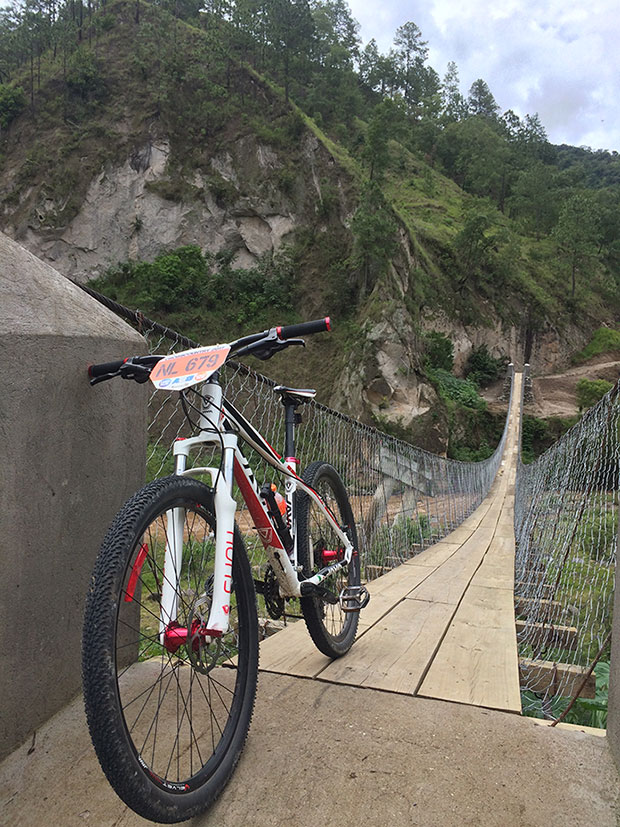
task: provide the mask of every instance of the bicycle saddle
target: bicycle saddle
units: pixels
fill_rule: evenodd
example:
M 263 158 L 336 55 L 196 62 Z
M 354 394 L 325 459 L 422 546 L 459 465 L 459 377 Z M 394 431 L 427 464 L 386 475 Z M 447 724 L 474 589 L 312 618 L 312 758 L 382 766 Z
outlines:
M 296 404 L 303 404 L 312 401 L 316 395 L 316 389 L 300 389 L 279 385 L 274 387 L 274 392 L 280 394 L 283 403 L 292 402 Z

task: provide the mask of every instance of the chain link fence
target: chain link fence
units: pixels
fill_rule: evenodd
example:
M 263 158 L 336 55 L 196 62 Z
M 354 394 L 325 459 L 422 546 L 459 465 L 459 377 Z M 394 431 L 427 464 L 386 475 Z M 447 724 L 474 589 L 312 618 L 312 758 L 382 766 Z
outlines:
M 515 576 L 515 602 L 523 704 L 524 711 L 537 716 L 556 719 L 566 713 L 569 700 L 579 694 L 590 698 L 583 706 L 598 714 L 591 719 L 597 726 L 604 726 L 617 542 L 620 453 L 620 412 L 619 389 L 617 385 L 554 445 L 529 466 L 519 463 L 516 483 L 515 526 L 517 546 Z M 596 669 L 597 689 L 594 684 L 592 668 Z
M 345 482 L 356 518 L 363 567 L 367 578 L 372 579 L 413 556 L 445 536 L 463 521 L 484 499 L 498 470 L 507 432 L 507 424 L 500 443 L 492 456 L 483 462 L 456 462 L 425 451 L 314 402 L 303 407 L 303 424 L 297 428 L 297 452 L 302 469 L 319 458 L 334 465 Z M 271 380 L 238 363 L 228 363 L 222 375 L 225 395 L 277 450 L 284 442 L 283 409 Z M 191 428 L 183 412 L 178 394 L 154 390 L 149 401 L 148 475 L 150 479 L 173 472 L 171 445 L 176 438 L 191 436 Z M 87 288 L 82 288 L 133 325 L 146 339 L 150 353 L 167 354 L 201 345 Z M 240 499 L 237 517 L 253 565 L 259 569 L 265 561 L 262 546 L 255 535 L 249 515 Z M 257 478 L 278 484 L 277 473 L 249 448 L 243 448 Z M 198 453 L 192 458 L 195 466 L 213 464 L 213 458 Z

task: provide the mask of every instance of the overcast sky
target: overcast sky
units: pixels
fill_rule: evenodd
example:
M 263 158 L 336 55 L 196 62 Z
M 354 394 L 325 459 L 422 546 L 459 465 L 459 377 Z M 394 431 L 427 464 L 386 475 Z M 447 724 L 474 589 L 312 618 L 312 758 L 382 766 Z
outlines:
M 520 117 L 538 112 L 551 142 L 620 151 L 620 5 L 617 0 L 592 0 L 588 3 L 565 0 L 427 0 L 418 4 L 399 0 L 348 0 L 353 16 L 361 25 L 360 34 L 365 45 L 373 36 L 383 54 L 390 50 L 396 28 L 408 21 L 416 22 L 429 46 L 429 63 L 443 78 L 448 62 L 455 61 L 459 71 L 462 92 L 466 95 L 472 83 L 480 77 L 486 81 L 502 111 L 513 109 Z

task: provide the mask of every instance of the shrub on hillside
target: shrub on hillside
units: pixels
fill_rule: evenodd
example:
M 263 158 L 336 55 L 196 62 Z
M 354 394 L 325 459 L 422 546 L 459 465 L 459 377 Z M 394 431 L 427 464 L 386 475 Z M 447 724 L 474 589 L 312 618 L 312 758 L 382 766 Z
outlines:
M 20 114 L 26 106 L 26 96 L 22 88 L 6 84 L 0 84 L 0 127 L 6 129 L 15 117 Z
M 453 345 L 450 339 L 440 332 L 434 331 L 430 331 L 424 335 L 424 348 L 427 367 L 434 369 L 439 369 L 450 372 L 452 370 L 454 362 L 454 356 Z
M 465 372 L 467 377 L 476 383 L 479 387 L 484 387 L 495 381 L 503 376 L 506 370 L 507 361 L 506 357 L 494 358 L 489 352 L 485 344 L 473 349 L 468 358 Z
M 479 396 L 477 385 L 469 379 L 459 379 L 447 371 L 442 369 L 436 369 L 429 372 L 429 378 L 434 382 L 441 397 L 445 400 L 449 400 L 459 405 L 481 411 L 486 410 L 486 401 Z
M 578 405 L 580 410 L 585 410 L 595 405 L 614 385 L 606 380 L 591 380 L 583 378 L 578 381 L 576 388 Z

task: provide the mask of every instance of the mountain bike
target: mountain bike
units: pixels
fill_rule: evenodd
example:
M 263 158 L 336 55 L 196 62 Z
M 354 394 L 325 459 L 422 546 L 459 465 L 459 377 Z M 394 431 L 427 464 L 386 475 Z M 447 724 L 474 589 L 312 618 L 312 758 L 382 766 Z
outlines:
M 219 372 L 230 358 L 252 355 L 264 360 L 287 347 L 305 342 L 297 337 L 329 330 L 329 318 L 319 320 L 271 329 L 224 344 L 163 356 L 139 356 L 89 367 L 92 385 L 118 376 L 141 383 L 150 380 L 159 389 L 180 392 L 184 411 L 197 435 L 174 441 L 174 474 L 143 486 L 123 507 L 110 526 L 97 559 L 86 603 L 83 642 L 83 681 L 86 712 L 93 745 L 106 776 L 121 799 L 142 817 L 167 824 L 188 819 L 210 806 L 230 779 L 245 743 L 253 712 L 258 672 L 258 625 L 256 590 L 262 594 L 268 613 L 281 616 L 285 602 L 298 598 L 306 626 L 317 648 L 328 657 L 339 657 L 349 650 L 356 635 L 359 613 L 370 598 L 360 581 L 360 564 L 354 519 L 344 483 L 329 461 L 314 461 L 299 475 L 295 447 L 295 427 L 316 391 L 280 386 L 273 388 L 283 402 L 285 422 L 285 452 L 282 458 L 224 395 Z M 268 561 L 263 580 L 255 580 L 235 517 L 234 482 L 245 502 Z M 242 440 L 285 479 L 284 498 L 268 484 L 260 486 L 238 444 Z M 219 459 L 210 466 L 189 467 L 189 455 L 207 444 Z

